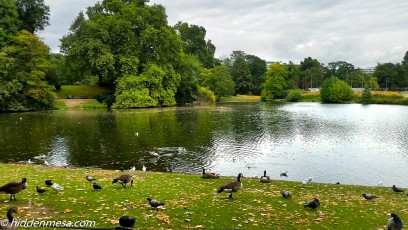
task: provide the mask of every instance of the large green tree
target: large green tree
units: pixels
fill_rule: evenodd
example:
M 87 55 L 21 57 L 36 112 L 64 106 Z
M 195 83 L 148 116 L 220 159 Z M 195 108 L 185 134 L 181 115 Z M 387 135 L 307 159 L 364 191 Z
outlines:
M 300 63 L 300 67 L 299 67 L 302 73 L 300 77 L 300 88 L 305 89 L 311 88 L 315 88 L 319 86 L 322 80 L 323 70 L 322 66 L 318 60 L 310 57 L 309 57 L 307 58 L 306 58 Z
M 234 94 L 234 81 L 233 81 L 228 68 L 225 66 L 217 66 L 211 69 L 203 69 L 201 73 L 200 74 L 200 85 L 207 88 L 211 90 L 217 98 L 218 101 L 223 96 L 230 96 Z
M 23 30 L 16 37 L 14 43 L 2 48 L 0 52 L 0 111 L 16 111 L 33 110 L 46 109 L 51 107 L 55 96 L 53 92 L 55 88 L 49 85 L 45 80 L 52 64 L 49 58 L 49 48 L 36 36 L 27 31 Z
M 152 78 L 162 77 L 161 83 L 157 85 L 162 88 L 159 96 L 155 95 L 149 90 L 149 97 L 155 100 L 157 105 L 169 105 L 175 103 L 174 97 L 181 78 L 175 71 L 176 66 L 182 61 L 182 41 L 175 31 L 168 24 L 164 7 L 160 5 L 148 5 L 145 0 L 104 0 L 87 9 L 86 16 L 81 12 L 72 25 L 68 34 L 62 38 L 61 49 L 66 55 L 67 64 L 70 68 L 75 69 L 78 74 L 98 76 L 100 85 L 105 85 L 115 89 L 116 84 L 124 84 L 120 81 L 128 82 L 128 78 L 139 77 L 144 79 L 150 77 L 145 74 L 152 74 Z M 146 89 L 132 84 L 142 96 L 146 94 Z M 138 84 L 144 85 L 145 80 L 137 80 Z M 125 107 L 138 107 L 134 103 Z M 118 102 L 117 106 L 123 105 L 122 101 Z M 127 93 L 124 89 L 119 93 Z M 171 98 L 163 98 L 165 95 Z M 142 102 L 141 106 L 146 106 Z M 116 93 L 117 97 L 121 95 Z
M 181 77 L 180 84 L 177 90 L 176 96 L 176 100 L 178 104 L 190 103 L 198 99 L 198 91 L 199 87 L 198 78 L 202 67 L 201 64 L 196 57 L 191 55 L 185 54 L 183 56 L 182 61 L 177 68 L 177 72 L 180 73 Z
M 17 9 L 15 5 L 15 0 L 0 0 L 0 49 L 10 43 L 19 30 L 21 23 L 19 19 Z
M 286 80 L 288 76 L 288 71 L 286 66 L 282 65 L 279 63 L 275 63 L 270 65 L 267 73 L 265 83 L 263 84 L 263 88 L 261 96 L 262 96 L 262 100 L 281 99 L 285 98 L 285 90 L 287 86 Z
M 212 44 L 211 40 L 205 40 L 206 32 L 205 28 L 201 26 L 195 25 L 190 25 L 185 22 L 178 22 L 174 27 L 181 38 L 183 42 L 183 49 L 186 54 L 189 54 L 197 57 L 202 64 L 204 68 L 210 68 L 214 67 L 215 63 L 214 55 L 216 49 L 214 45 Z
M 353 80 L 355 84 L 357 82 L 355 78 L 354 79 L 354 74 L 355 68 L 353 64 L 343 61 L 338 61 L 336 62 L 330 62 L 327 67 L 329 71 L 330 76 L 332 76 L 336 77 L 341 80 L 345 81 L 347 83 L 351 86 L 353 85 Z
M 395 87 L 404 87 L 404 74 L 405 72 L 403 67 L 398 62 L 397 64 L 391 63 L 385 63 L 381 64 L 377 64 L 377 65 L 374 70 L 373 76 L 377 78 L 380 87 L 389 89 Z
M 251 72 L 248 64 L 246 61 L 245 56 L 246 56 L 245 52 L 241 51 L 233 51 L 230 57 L 230 61 L 226 61 L 230 63 L 229 67 L 231 75 L 235 83 L 235 93 L 240 94 L 252 94 L 253 86 L 253 84 Z
M 45 5 L 44 0 L 16 0 L 15 2 L 17 9 L 18 14 L 21 21 L 21 25 L 20 30 L 26 30 L 33 33 L 44 30 L 49 24 L 49 6 Z
M 252 78 L 252 82 L 253 88 L 252 93 L 256 95 L 260 95 L 262 90 L 262 85 L 265 79 L 265 77 L 267 70 L 266 62 L 257 56 L 253 55 L 247 55 L 246 54 L 245 59 L 248 65 Z

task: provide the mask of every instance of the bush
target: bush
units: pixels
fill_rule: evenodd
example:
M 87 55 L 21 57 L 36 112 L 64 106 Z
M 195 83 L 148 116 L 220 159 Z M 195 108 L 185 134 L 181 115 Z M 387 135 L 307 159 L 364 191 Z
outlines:
M 349 85 L 345 82 L 335 77 L 329 77 L 323 81 L 320 89 L 320 93 L 321 101 L 324 103 L 341 103 L 350 101 L 353 99 L 354 93 Z
M 373 100 L 373 97 L 371 93 L 371 90 L 367 84 L 364 86 L 364 90 L 362 94 L 361 99 L 362 104 L 371 104 Z
M 214 103 L 216 101 L 216 97 L 212 91 L 204 87 L 199 87 L 198 94 L 198 100 L 199 102 Z
M 290 90 L 287 96 L 286 97 L 286 101 L 291 102 L 296 102 L 300 100 L 302 96 L 300 90 Z

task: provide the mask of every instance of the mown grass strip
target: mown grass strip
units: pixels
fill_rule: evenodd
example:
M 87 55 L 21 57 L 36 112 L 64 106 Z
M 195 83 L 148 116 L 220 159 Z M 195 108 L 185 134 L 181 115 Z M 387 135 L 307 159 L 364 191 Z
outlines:
M 234 195 L 235 199 L 228 199 L 226 193 L 217 194 L 216 189 L 221 185 L 237 178 L 229 177 L 209 180 L 203 179 L 198 175 L 135 171 L 134 176 L 134 187 L 123 189 L 120 184 L 112 184 L 112 179 L 121 174 L 120 171 L 93 169 L 65 168 L 30 165 L 0 164 L 0 185 L 13 180 L 19 181 L 26 176 L 29 188 L 16 195 L 17 201 L 9 201 L 9 195 L 0 195 L 0 212 L 4 216 L 9 207 L 17 205 L 20 209 L 19 220 L 29 219 L 42 220 L 89 220 L 96 221 L 96 227 L 113 227 L 118 225 L 118 220 L 123 214 L 137 218 L 137 229 L 232 229 L 237 227 L 244 229 L 384 229 L 391 212 L 395 212 L 404 220 L 408 220 L 407 195 L 394 193 L 390 188 L 311 183 L 305 186 L 298 182 L 274 180 L 270 183 L 260 183 L 256 178 L 242 178 L 243 189 Z M 57 192 L 45 186 L 44 179 L 49 179 L 65 187 L 64 191 Z M 316 197 L 320 200 L 321 206 L 316 210 L 307 209 L 302 206 Z M 148 203 L 147 196 L 165 203 L 159 210 L 152 210 Z M 93 191 L 92 184 L 85 179 L 86 175 L 93 176 L 102 187 L 102 191 Z M 361 193 L 371 193 L 380 197 L 368 202 L 362 197 Z M 36 184 L 49 189 L 46 193 L 40 195 L 35 191 Z M 292 192 L 292 198 L 284 199 L 280 194 L 283 189 Z

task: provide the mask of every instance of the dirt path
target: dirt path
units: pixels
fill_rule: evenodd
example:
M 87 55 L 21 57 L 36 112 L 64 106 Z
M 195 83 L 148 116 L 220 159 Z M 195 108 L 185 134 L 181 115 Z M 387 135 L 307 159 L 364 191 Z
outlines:
M 97 102 L 97 100 L 95 99 L 58 99 L 58 101 L 60 101 L 64 102 L 67 108 L 72 108 L 80 106 L 83 104 L 93 102 Z

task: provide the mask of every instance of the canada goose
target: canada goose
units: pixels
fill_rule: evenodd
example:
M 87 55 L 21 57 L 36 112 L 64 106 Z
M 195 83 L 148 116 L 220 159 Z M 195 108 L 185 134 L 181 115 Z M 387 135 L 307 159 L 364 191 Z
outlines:
M 236 181 L 233 181 L 223 185 L 224 186 L 219 187 L 217 191 L 218 193 L 225 192 L 230 193 L 229 198 L 233 198 L 232 192 L 238 192 L 242 187 L 242 182 L 240 180 L 243 175 L 242 173 L 239 173 Z
M 60 184 L 53 183 L 52 187 L 51 185 L 52 189 L 53 189 L 58 192 L 59 191 L 65 190 L 63 189 L 65 188 L 59 185 Z
M 10 182 L 0 187 L 0 192 L 4 192 L 10 194 L 10 199 L 11 201 L 13 197 L 15 201 L 16 199 L 15 194 L 18 193 L 23 190 L 27 188 L 26 178 L 22 178 L 22 181 L 20 182 Z
M 0 229 L 17 229 L 17 225 L 13 224 L 12 224 L 15 219 L 13 213 L 18 214 L 18 208 L 16 207 L 11 207 L 7 212 L 7 219 L 0 220 L 1 226 L 0 224 Z
M 95 190 L 100 190 L 103 188 L 95 182 L 94 181 L 93 188 Z
M 96 179 L 90 176 L 86 176 L 86 180 L 89 182 L 91 182 L 95 180 L 96 180 Z
M 135 218 L 132 218 L 126 215 L 124 216 L 123 216 L 119 219 L 119 223 L 121 227 L 128 229 L 130 229 L 134 227 L 135 223 Z
M 126 188 L 126 184 L 130 182 L 131 184 L 131 188 L 133 185 L 133 176 L 126 174 L 122 174 L 122 175 L 114 179 L 113 179 L 112 183 L 117 183 L 117 182 L 122 184 L 123 188 Z
M 291 192 L 289 192 L 285 190 L 281 192 L 282 197 L 287 198 L 292 195 L 289 193 Z
M 265 183 L 269 183 L 270 181 L 270 177 L 266 175 L 266 170 L 264 170 L 264 174 L 262 177 L 261 175 L 260 182 Z
M 166 205 L 163 203 L 158 201 L 151 198 L 147 198 L 147 200 L 148 200 L 151 207 L 157 210 L 159 206 Z
M 209 179 L 215 179 L 219 178 L 219 175 L 211 172 L 205 172 L 205 171 L 204 167 L 202 170 L 203 170 L 202 174 L 202 178 Z
M 403 229 L 403 223 L 401 219 L 399 218 L 397 214 L 393 213 L 392 213 L 388 223 L 387 225 L 387 229 L 390 230 L 399 230 Z
M 316 197 L 315 199 L 308 203 L 309 204 L 304 205 L 304 208 L 308 207 L 313 209 L 313 210 L 320 206 L 320 203 L 318 199 Z
M 41 186 L 36 186 L 36 191 L 40 194 L 41 194 L 47 191 L 48 190 L 44 190 L 46 189 L 39 187 Z
M 51 180 L 50 179 L 46 179 L 45 182 L 46 185 L 48 186 L 52 186 L 53 184 Z

